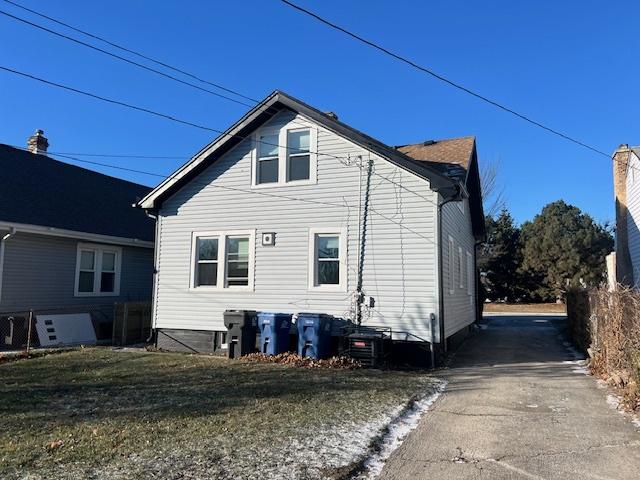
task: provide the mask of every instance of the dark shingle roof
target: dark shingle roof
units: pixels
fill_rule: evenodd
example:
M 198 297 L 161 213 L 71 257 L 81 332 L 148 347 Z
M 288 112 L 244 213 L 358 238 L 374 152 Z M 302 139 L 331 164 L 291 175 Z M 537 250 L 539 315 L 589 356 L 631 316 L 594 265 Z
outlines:
M 26 151 L 0 144 L 0 221 L 52 227 L 69 230 L 150 241 L 154 240 L 154 223 L 142 210 L 133 208 L 132 204 L 150 192 L 150 188 L 55 160 L 43 155 L 36 155 Z

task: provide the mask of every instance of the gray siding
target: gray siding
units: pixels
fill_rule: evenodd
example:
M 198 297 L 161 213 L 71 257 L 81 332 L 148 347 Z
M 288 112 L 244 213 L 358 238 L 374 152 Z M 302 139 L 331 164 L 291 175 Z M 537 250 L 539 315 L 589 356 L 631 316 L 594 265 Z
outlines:
M 475 321 L 475 241 L 472 233 L 471 220 L 468 203 L 465 199 L 463 213 L 460 208 L 460 202 L 454 202 L 445 204 L 442 209 L 443 275 L 443 297 L 445 321 L 445 337 L 449 337 L 461 329 Z M 468 291 L 466 277 L 468 271 L 467 264 L 467 253 L 472 255 L 473 274 L 471 278 L 471 295 Z M 453 238 L 454 270 L 450 271 L 450 261 L 449 237 Z M 462 248 L 462 267 L 460 269 L 459 248 Z M 459 276 L 460 270 L 462 274 L 462 283 Z
M 640 162 L 637 156 L 632 152 L 630 155 L 630 163 L 628 167 L 628 172 L 626 180 L 627 198 L 628 214 L 627 212 L 628 235 L 628 244 L 631 262 L 633 270 L 634 280 L 636 287 L 640 284 Z
M 227 309 L 273 310 L 293 313 L 305 311 L 324 312 L 343 317 L 353 316 L 353 296 L 357 282 L 359 184 L 364 192 L 365 170 L 325 155 L 347 156 L 364 155 L 366 161 L 371 155 L 345 139 L 318 127 L 317 149 L 319 153 L 317 183 L 303 186 L 283 186 L 251 191 L 251 141 L 244 141 L 165 202 L 160 212 L 159 259 L 156 292 L 155 327 L 169 329 L 224 330 L 222 313 Z M 371 213 L 368 227 L 364 274 L 364 292 L 376 299 L 375 309 L 365 312 L 364 324 L 388 326 L 399 332 L 410 332 L 412 339 L 430 340 L 429 315 L 438 312 L 438 298 L 436 228 L 436 194 L 429 189 L 428 183 L 372 155 L 375 164 L 371 192 Z M 210 290 L 190 289 L 191 232 L 241 230 L 256 229 L 254 291 Z M 309 228 L 342 228 L 348 232 L 347 252 L 348 286 L 342 292 L 321 292 L 308 289 L 308 272 Z M 262 247 L 260 240 L 262 232 L 276 232 L 276 246 Z M 269 122 L 274 126 L 284 125 L 292 117 L 282 114 Z M 283 195 L 306 200 L 275 198 L 268 195 Z M 404 188 L 385 180 L 381 176 L 402 184 Z M 340 205 L 325 205 L 320 202 L 329 202 Z
M 97 305 L 129 300 L 150 300 L 151 295 L 153 268 L 153 249 L 122 246 L 122 266 L 120 292 L 120 296 L 88 297 L 74 297 L 74 286 L 78 243 L 91 243 L 68 238 L 38 235 L 19 232 L 6 241 L 2 289 L 0 301 L 0 312 L 19 309 L 67 307 L 77 305 Z

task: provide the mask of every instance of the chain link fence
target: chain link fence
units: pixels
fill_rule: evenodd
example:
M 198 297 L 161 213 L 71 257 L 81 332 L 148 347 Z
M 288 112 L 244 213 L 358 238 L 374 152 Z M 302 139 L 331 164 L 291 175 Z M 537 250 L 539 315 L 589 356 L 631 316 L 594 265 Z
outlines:
M 0 354 L 15 353 L 28 353 L 35 348 L 53 348 L 75 346 L 82 344 L 113 345 L 121 346 L 147 343 L 151 337 L 151 302 L 126 302 L 118 303 L 48 308 L 26 309 L 0 312 Z M 68 341 L 70 335 L 64 335 L 79 327 L 81 322 L 91 340 L 78 342 Z M 54 319 L 66 319 L 67 323 L 56 325 Z M 88 324 L 86 314 L 90 320 Z M 73 323 L 77 319 L 78 324 Z

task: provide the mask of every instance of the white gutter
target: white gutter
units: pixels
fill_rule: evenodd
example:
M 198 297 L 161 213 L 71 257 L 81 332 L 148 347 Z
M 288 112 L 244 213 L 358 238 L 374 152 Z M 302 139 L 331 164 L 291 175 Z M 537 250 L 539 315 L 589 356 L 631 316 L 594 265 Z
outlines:
M 5 222 L 0 221 L 0 230 L 18 231 L 27 233 L 78 239 L 87 241 L 119 245 L 140 247 L 145 248 L 154 248 L 154 242 L 141 240 L 137 239 L 75 231 L 44 226 Z
M 15 228 L 10 228 L 8 233 L 3 236 L 0 240 L 0 304 L 2 297 L 2 290 L 3 270 L 4 264 L 5 248 L 5 244 L 8 239 L 15 234 L 16 231 Z

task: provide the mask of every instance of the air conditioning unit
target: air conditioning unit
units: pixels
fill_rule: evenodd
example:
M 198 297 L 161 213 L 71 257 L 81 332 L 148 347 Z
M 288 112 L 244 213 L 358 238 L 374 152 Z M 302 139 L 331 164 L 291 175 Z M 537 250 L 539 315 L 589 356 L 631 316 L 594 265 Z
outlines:
M 347 335 L 347 355 L 352 358 L 360 362 L 363 366 L 372 367 L 377 367 L 381 365 L 385 357 L 385 335 L 380 332 L 356 332 Z

